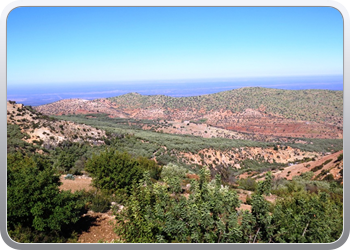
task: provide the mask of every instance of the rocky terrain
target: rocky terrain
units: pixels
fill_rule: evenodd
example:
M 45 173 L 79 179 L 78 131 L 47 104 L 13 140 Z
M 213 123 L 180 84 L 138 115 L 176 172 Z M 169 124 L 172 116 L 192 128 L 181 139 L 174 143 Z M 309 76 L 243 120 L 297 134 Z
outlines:
M 299 176 L 303 173 L 312 171 L 311 172 L 315 173 L 311 179 L 320 180 L 326 179 L 330 177 L 335 180 L 343 181 L 343 150 L 338 152 L 319 157 L 313 160 L 307 161 L 300 163 L 297 162 L 288 164 L 288 167 L 277 169 L 272 171 L 274 178 L 284 178 L 288 180 L 292 180 L 294 176 Z M 243 178 L 252 177 L 257 179 L 255 180 L 263 180 L 263 177 L 266 171 L 257 173 L 253 171 L 249 173 L 247 172 L 240 175 L 239 178 Z
M 180 152 L 181 158 L 185 160 L 186 163 L 193 164 L 193 163 L 202 165 L 211 166 L 222 165 L 227 167 L 230 166 L 237 169 L 241 168 L 240 162 L 246 159 L 255 160 L 270 163 L 280 163 L 285 164 L 302 160 L 306 158 L 311 159 L 317 159 L 323 155 L 321 153 L 313 152 L 304 152 L 298 149 L 292 148 L 287 146 L 285 147 L 279 147 L 276 149 L 272 148 L 250 147 L 235 148 L 235 149 L 223 151 L 210 149 L 205 149 L 200 151 L 196 154 L 191 153 L 187 152 Z
M 291 180 L 294 176 L 299 175 L 302 173 L 311 171 L 315 173 L 314 174 L 313 179 L 322 180 L 326 178 L 331 174 L 335 180 L 343 180 L 343 160 L 342 156 L 344 151 L 340 151 L 330 155 L 324 156 L 317 160 L 313 161 L 296 164 L 293 164 L 285 168 L 281 171 L 276 171 L 273 175 L 277 178 L 285 178 Z
M 40 144 L 46 147 L 54 146 L 63 141 L 68 140 L 74 142 L 84 141 L 88 142 L 92 145 L 100 145 L 104 143 L 101 138 L 105 136 L 105 132 L 87 125 L 74 123 L 69 121 L 62 121 L 51 118 L 41 114 L 22 104 L 17 104 L 14 102 L 9 101 L 7 104 L 7 124 L 15 124 L 19 126 L 21 130 L 21 132 L 27 135 L 25 141 L 32 143 Z

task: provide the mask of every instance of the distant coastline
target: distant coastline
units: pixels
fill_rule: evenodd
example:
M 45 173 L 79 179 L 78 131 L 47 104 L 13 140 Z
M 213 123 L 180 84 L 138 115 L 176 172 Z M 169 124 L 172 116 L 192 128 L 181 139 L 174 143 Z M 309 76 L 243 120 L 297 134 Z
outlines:
M 335 76 L 309 76 L 287 77 L 272 77 L 250 78 L 213 79 L 177 80 L 126 82 L 109 82 L 69 83 L 59 84 L 55 83 L 44 85 L 29 84 L 23 85 L 11 85 L 7 90 L 7 100 L 13 100 L 19 103 L 26 105 L 36 106 L 54 102 L 63 99 L 77 98 L 91 100 L 95 99 L 122 95 L 132 92 L 136 92 L 145 95 L 166 95 L 174 97 L 180 97 L 210 94 L 228 90 L 246 87 L 261 87 L 296 90 L 305 89 L 323 89 L 341 91 L 343 90 L 343 75 Z

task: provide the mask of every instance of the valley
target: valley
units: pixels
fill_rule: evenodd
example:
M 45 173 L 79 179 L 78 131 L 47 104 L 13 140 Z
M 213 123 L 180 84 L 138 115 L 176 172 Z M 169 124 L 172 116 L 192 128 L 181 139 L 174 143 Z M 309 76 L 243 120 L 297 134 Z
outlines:
M 156 199 L 165 199 L 169 207 L 161 208 L 150 202 L 154 214 L 160 209 L 176 214 L 176 203 L 183 204 L 191 216 L 184 220 L 189 220 L 197 213 L 190 209 L 191 204 L 222 204 L 220 209 L 226 209 L 224 204 L 231 204 L 223 214 L 237 211 L 237 221 L 248 219 L 244 216 L 259 216 L 256 211 L 259 198 L 271 212 L 264 212 L 264 216 L 272 216 L 276 221 L 284 219 L 278 215 L 279 207 L 291 202 L 288 198 L 300 195 L 306 199 L 319 199 L 325 192 L 338 207 L 342 205 L 343 165 L 343 112 L 341 92 L 316 90 L 300 91 L 288 91 L 260 88 L 244 88 L 209 95 L 176 98 L 165 96 L 145 96 L 135 93 L 115 97 L 92 100 L 69 99 L 34 107 L 18 104 L 12 101 L 7 101 L 7 122 L 8 130 L 7 147 L 11 173 L 17 174 L 18 166 L 37 166 L 39 173 L 44 164 L 55 173 L 51 178 L 58 178 L 58 193 L 72 198 L 81 210 L 77 214 L 76 237 L 59 239 L 68 242 L 133 242 L 136 238 L 132 240 L 125 235 L 125 224 L 133 223 L 128 214 L 135 198 L 139 203 L 152 201 L 143 199 L 149 194 Z M 168 219 L 158 214 L 158 219 L 153 218 L 153 223 Z M 141 205 L 137 209 L 144 214 L 149 213 Z M 137 181 L 144 181 L 149 184 L 136 185 Z M 148 240 L 158 242 L 153 234 Z M 243 224 L 237 224 L 241 230 L 245 230 Z M 212 213 L 220 208 L 210 208 Z M 236 241 L 246 242 L 245 237 Z M 249 223 L 261 223 L 254 219 Z M 260 240 L 267 240 L 262 234 Z M 206 193 L 210 196 L 197 196 Z M 255 231 L 261 224 L 256 224 Z M 16 237 L 23 237 L 15 232 Z M 274 237 L 278 237 L 277 230 Z

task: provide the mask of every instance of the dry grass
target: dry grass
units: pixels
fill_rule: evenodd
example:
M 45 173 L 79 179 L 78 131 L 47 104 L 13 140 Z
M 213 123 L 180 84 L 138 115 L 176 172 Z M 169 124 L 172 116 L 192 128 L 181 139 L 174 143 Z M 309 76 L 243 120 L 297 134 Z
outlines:
M 75 180 L 64 179 L 65 175 L 60 176 L 60 180 L 62 183 L 61 187 L 60 185 L 60 190 L 71 190 L 71 192 L 73 192 L 85 189 L 87 191 L 95 188 L 91 186 L 92 177 L 79 176 L 75 176 Z

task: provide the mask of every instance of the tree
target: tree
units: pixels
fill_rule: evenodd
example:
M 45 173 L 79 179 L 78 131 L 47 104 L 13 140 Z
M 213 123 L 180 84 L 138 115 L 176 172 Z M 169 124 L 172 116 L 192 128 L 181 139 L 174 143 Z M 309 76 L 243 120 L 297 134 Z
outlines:
M 274 210 L 272 223 L 277 226 L 273 238 L 275 242 L 300 243 L 308 242 L 317 243 L 329 243 L 338 240 L 342 233 L 343 225 L 342 207 L 334 203 L 330 198 L 328 194 L 322 192 L 318 194 L 312 193 L 310 194 L 303 190 L 291 194 L 287 197 L 278 200 Z
M 59 178 L 46 160 L 44 160 L 39 157 L 32 157 L 24 156 L 20 153 L 8 154 L 7 159 L 8 164 L 7 169 L 7 224 L 10 236 L 15 239 L 19 237 L 20 232 L 16 232 L 16 228 L 21 227 L 27 228 L 34 235 L 38 232 L 43 232 L 45 236 L 54 234 L 57 235 L 63 233 L 65 227 L 78 221 L 83 210 L 84 204 L 78 200 L 78 196 L 67 191 L 60 192 L 59 187 L 60 183 Z
M 99 154 L 93 154 L 91 158 L 87 160 L 85 170 L 88 171 L 93 178 L 93 185 L 103 191 L 113 193 L 117 191 L 125 192 L 130 194 L 133 181 L 137 181 L 142 178 L 143 172 L 140 166 L 140 162 L 136 159 L 132 158 L 132 156 L 126 152 L 122 153 L 112 149 L 109 149 Z
M 271 191 L 272 183 L 272 175 L 271 171 L 270 171 L 266 173 L 265 179 L 264 181 L 260 181 L 258 184 L 257 190 L 257 194 L 260 195 L 264 194 L 266 195 L 270 195 Z

